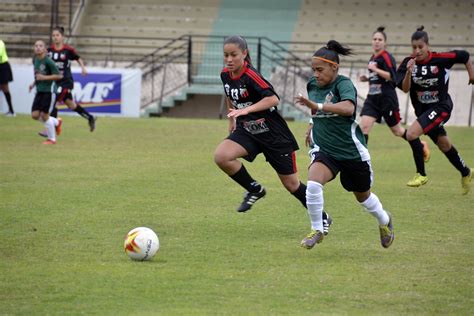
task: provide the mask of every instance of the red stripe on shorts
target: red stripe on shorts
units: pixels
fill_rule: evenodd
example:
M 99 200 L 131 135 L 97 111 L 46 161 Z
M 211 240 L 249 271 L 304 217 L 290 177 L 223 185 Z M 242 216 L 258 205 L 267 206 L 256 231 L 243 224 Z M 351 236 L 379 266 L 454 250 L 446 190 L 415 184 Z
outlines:
M 448 112 L 442 112 L 439 117 L 438 117 L 430 124 L 423 129 L 423 131 L 425 134 L 427 133 L 433 128 L 437 126 L 442 122 L 443 122 L 446 117 L 448 116 Z

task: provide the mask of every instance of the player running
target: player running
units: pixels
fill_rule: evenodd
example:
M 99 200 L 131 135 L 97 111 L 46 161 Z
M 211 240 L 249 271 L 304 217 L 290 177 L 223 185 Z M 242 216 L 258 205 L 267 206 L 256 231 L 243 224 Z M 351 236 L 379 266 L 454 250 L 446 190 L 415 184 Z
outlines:
M 325 184 L 333 180 L 340 171 L 340 181 L 345 190 L 352 192 L 363 208 L 378 220 L 381 244 L 384 248 L 388 248 L 394 240 L 394 234 L 391 215 L 384 209 L 379 199 L 370 189 L 372 184 L 373 174 L 370 162 L 370 155 L 367 149 L 364 137 L 360 128 L 355 120 L 357 93 L 353 84 L 349 78 L 338 74 L 339 66 L 339 55 L 347 55 L 352 54 L 352 50 L 343 46 L 338 42 L 331 39 L 326 45 L 315 52 L 312 59 L 312 67 L 314 75 L 309 81 L 307 85 L 308 98 L 300 95 L 295 98 L 297 102 L 311 109 L 313 124 L 312 132 L 313 148 L 309 153 L 312 159 L 309 168 L 306 195 L 306 200 L 311 226 L 311 232 L 301 242 L 302 248 L 311 249 L 324 240 L 322 216 L 322 211 L 324 207 L 323 188 Z
M 51 116 L 57 117 L 57 111 L 56 104 L 59 102 L 64 102 L 70 110 L 77 112 L 81 116 L 88 120 L 89 128 L 92 133 L 95 129 L 95 122 L 97 118 L 89 113 L 86 109 L 75 103 L 71 92 L 74 86 L 74 82 L 71 71 L 71 61 L 77 61 L 81 68 L 83 77 L 87 74 L 87 71 L 82 60 L 74 48 L 64 43 L 64 28 L 59 26 L 54 28 L 53 27 L 52 36 L 53 45 L 48 48 L 48 55 L 56 64 L 63 75 L 63 79 L 56 82 L 57 88 L 54 106 L 51 112 Z M 40 136 L 44 136 L 43 132 L 39 132 Z
M 221 78 L 227 99 L 230 135 L 217 146 L 214 155 L 215 163 L 227 174 L 247 191 L 243 201 L 236 211 L 241 212 L 246 212 L 252 207 L 254 203 L 266 195 L 266 190 L 262 185 L 252 178 L 238 158 L 243 158 L 251 163 L 259 153 L 263 153 L 269 163 L 277 173 L 284 187 L 290 192 L 306 207 L 306 187 L 298 178 L 295 156 L 298 145 L 286 122 L 277 111 L 279 99 L 271 84 L 252 66 L 247 43 L 241 36 L 232 36 L 225 39 L 224 44 L 224 61 L 226 66 L 221 73 Z M 327 233 L 332 220 L 325 214 L 325 228 L 323 232 Z
M 412 56 L 405 58 L 398 69 L 398 86 L 406 93 L 410 92 L 410 98 L 413 105 L 417 119 L 406 131 L 406 139 L 411 142 L 423 134 L 427 134 L 445 155 L 451 163 L 461 174 L 462 193 L 467 194 L 470 190 L 470 186 L 473 170 L 469 168 L 449 139 L 443 125 L 449 120 L 453 107 L 453 103 L 448 93 L 449 77 L 449 71 L 454 64 L 464 64 L 469 76 L 469 84 L 474 84 L 474 72 L 469 53 L 463 50 L 455 50 L 450 52 L 438 53 L 430 51 L 428 34 L 422 25 L 412 36 L 411 40 L 413 52 Z M 423 165 L 422 172 L 416 175 L 412 181 L 419 186 L 425 184 L 428 180 L 422 159 L 419 163 Z M 418 147 L 418 155 L 421 156 L 422 149 Z
M 4 115 L 11 117 L 17 116 L 16 115 L 13 108 L 9 86 L 9 82 L 13 81 L 13 76 L 12 72 L 11 67 L 8 61 L 8 57 L 6 47 L 4 42 L 0 38 L 0 91 L 3 91 L 8 107 L 8 112 Z
M 36 93 L 32 107 L 31 115 L 33 119 L 43 122 L 46 129 L 48 139 L 42 143 L 46 145 L 52 145 L 56 144 L 56 134 L 60 136 L 62 123 L 61 119 L 58 119 L 49 115 L 49 110 L 51 103 L 51 90 L 52 82 L 56 80 L 61 80 L 63 77 L 56 65 L 47 55 L 46 46 L 45 42 L 41 40 L 37 40 L 34 47 L 35 56 L 33 60 L 35 77 L 35 81 L 28 87 L 30 92 L 36 85 Z
M 367 143 L 370 132 L 375 122 L 380 123 L 382 116 L 393 134 L 396 136 L 405 138 L 405 130 L 400 123 L 400 118 L 398 98 L 396 92 L 396 63 L 394 58 L 386 49 L 387 36 L 384 27 L 380 27 L 372 34 L 372 43 L 373 53 L 368 64 L 369 76 L 363 75 L 359 78 L 363 82 L 369 82 L 369 91 L 360 115 L 360 127 L 363 133 Z M 419 160 L 416 155 L 420 146 L 423 148 L 423 159 L 425 162 L 429 161 L 430 155 L 428 144 L 418 138 L 408 142 L 412 149 L 416 167 L 418 173 L 423 172 L 423 165 L 418 164 Z M 407 186 L 418 186 L 418 182 L 408 181 Z

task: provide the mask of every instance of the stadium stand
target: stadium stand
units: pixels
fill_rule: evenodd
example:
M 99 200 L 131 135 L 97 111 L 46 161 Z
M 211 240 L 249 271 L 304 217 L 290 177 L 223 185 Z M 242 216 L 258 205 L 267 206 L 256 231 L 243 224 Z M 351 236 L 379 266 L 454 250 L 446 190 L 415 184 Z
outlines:
M 379 26 L 384 24 L 388 36 L 389 50 L 399 62 L 411 53 L 410 36 L 419 25 L 423 24 L 429 33 L 433 51 L 443 51 L 455 48 L 465 48 L 473 54 L 474 31 L 474 0 L 431 1 L 425 0 L 276 0 L 272 1 L 252 0 L 233 1 L 229 0 L 98 0 L 92 1 L 74 0 L 72 10 L 68 0 L 2 0 L 0 7 L 0 36 L 8 45 L 10 58 L 31 56 L 32 40 L 39 38 L 48 39 L 51 25 L 52 1 L 59 4 L 57 24 L 71 25 L 71 11 L 76 12 L 79 4 L 86 4 L 68 41 L 75 46 L 89 66 L 124 67 L 141 67 L 144 73 L 142 88 L 142 104 L 145 114 L 171 115 L 176 104 L 212 103 L 211 99 L 218 104 L 213 113 L 222 110 L 222 91 L 219 76 L 222 65 L 222 45 L 224 37 L 236 33 L 247 37 L 254 64 L 257 63 L 257 50 L 262 51 L 259 69 L 273 83 L 283 100 L 281 109 L 287 117 L 302 119 L 306 117 L 303 110 L 290 105 L 295 92 L 305 90 L 305 80 L 311 74 L 308 63 L 313 52 L 332 38 L 350 45 L 358 55 L 342 59 L 342 72 L 352 78 L 357 84 L 362 103 L 367 87 L 357 82 L 358 75 L 365 70 L 371 51 L 371 34 Z M 460 102 L 472 104 L 472 90 L 453 74 L 451 87 Z M 410 112 L 403 113 L 404 104 L 410 110 L 405 94 L 400 94 L 401 115 L 410 121 Z M 451 121 L 456 121 L 454 112 Z
M 58 7 L 58 13 L 56 19 L 52 19 L 52 0 L 2 0 L 0 3 L 0 36 L 8 45 L 9 55 L 17 57 L 24 57 L 31 56 L 33 41 L 39 38 L 46 40 L 48 39 L 51 25 L 53 23 L 66 26 L 67 30 L 71 17 L 71 11 L 75 11 L 78 5 L 78 1 L 60 1 Z M 32 36 L 32 32 L 41 36 Z

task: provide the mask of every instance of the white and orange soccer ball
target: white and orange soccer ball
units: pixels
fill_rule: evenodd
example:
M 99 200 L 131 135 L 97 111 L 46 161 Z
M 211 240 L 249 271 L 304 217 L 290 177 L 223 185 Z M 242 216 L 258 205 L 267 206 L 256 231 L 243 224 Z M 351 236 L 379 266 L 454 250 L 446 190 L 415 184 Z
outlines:
M 128 256 L 133 260 L 144 261 L 152 259 L 155 255 L 159 248 L 159 241 L 158 237 L 154 231 L 148 228 L 144 227 L 138 227 L 133 229 L 125 236 L 124 245 L 124 249 Z

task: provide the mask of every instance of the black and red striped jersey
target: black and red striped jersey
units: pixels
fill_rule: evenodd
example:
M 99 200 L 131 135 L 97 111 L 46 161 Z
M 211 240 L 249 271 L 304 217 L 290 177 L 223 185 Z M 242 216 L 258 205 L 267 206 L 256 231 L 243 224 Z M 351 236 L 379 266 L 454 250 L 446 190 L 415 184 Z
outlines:
M 387 80 L 378 75 L 377 73 L 369 69 L 369 95 L 383 94 L 393 92 L 396 86 L 396 63 L 394 58 L 391 54 L 384 50 L 377 54 L 370 57 L 369 63 L 376 63 L 377 67 L 382 70 L 389 72 L 392 80 Z
M 237 128 L 241 128 L 250 134 L 261 143 L 278 151 L 280 149 L 287 150 L 289 144 L 294 150 L 298 150 L 298 145 L 286 122 L 280 114 L 276 106 L 269 109 L 237 117 Z M 248 107 L 258 102 L 266 97 L 270 97 L 274 95 L 279 98 L 272 85 L 254 68 L 245 61 L 243 72 L 237 77 L 233 77 L 230 71 L 225 67 L 221 73 L 221 78 L 227 98 L 231 101 L 232 105 L 235 109 L 240 109 Z
M 48 48 L 48 54 L 51 59 L 55 62 L 63 77 L 61 80 L 56 81 L 56 84 L 64 88 L 73 89 L 74 82 L 71 71 L 71 65 L 72 61 L 77 60 L 80 58 L 75 49 L 68 45 L 63 45 L 62 49 L 55 49 L 54 45 Z
M 448 97 L 449 76 L 450 70 L 454 64 L 460 63 L 465 64 L 469 59 L 469 52 L 462 50 L 453 50 L 455 51 L 441 53 L 429 52 L 428 58 L 421 62 L 417 62 L 414 66 L 412 71 L 410 91 L 410 97 L 415 109 L 425 109 L 429 108 L 434 104 L 447 101 Z M 407 62 L 414 57 L 411 56 L 404 59 L 397 71 L 398 86 L 400 89 L 407 70 Z

